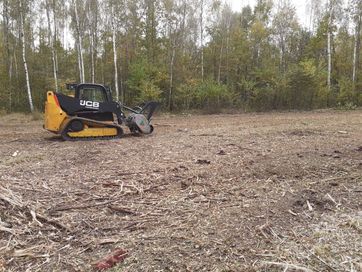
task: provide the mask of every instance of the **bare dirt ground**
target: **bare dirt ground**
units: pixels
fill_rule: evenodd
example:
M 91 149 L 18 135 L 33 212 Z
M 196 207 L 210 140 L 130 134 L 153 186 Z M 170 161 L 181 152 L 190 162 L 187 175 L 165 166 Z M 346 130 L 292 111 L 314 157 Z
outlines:
M 42 129 L 42 123 L 20 115 L 0 116 L 0 271 L 92 271 L 97 262 L 118 248 L 128 250 L 128 257 L 110 271 L 362 271 L 362 110 L 346 112 L 269 113 L 255 114 L 199 116 L 159 116 L 154 119 L 155 131 L 153 135 L 140 137 L 125 137 L 121 139 L 73 142 L 65 142 Z

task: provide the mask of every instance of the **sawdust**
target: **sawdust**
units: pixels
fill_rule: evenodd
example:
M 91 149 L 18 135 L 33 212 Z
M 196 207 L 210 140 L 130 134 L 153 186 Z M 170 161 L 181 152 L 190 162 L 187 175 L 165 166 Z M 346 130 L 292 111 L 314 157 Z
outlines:
M 65 142 L 42 130 L 40 121 L 20 115 L 0 116 L 0 248 L 0 271 L 91 271 L 97 261 L 107 256 L 116 248 L 126 249 L 128 257 L 112 271 L 361 271 L 362 258 L 361 223 L 362 191 L 362 111 L 341 112 L 327 111 L 323 112 L 195 116 L 158 116 L 154 118 L 155 133 L 150 136 L 87 142 Z

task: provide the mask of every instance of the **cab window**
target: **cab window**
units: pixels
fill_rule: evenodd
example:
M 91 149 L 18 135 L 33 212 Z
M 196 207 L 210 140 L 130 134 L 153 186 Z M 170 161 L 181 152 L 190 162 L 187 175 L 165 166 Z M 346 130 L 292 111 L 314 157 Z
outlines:
M 85 87 L 79 90 L 79 99 L 82 100 L 97 102 L 107 102 L 106 95 L 103 89 L 99 87 Z

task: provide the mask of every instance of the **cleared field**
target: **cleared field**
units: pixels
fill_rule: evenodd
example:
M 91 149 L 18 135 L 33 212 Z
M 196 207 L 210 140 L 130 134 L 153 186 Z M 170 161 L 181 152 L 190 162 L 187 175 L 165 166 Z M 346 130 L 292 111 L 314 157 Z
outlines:
M 0 271 L 91 271 L 98 261 L 118 248 L 128 251 L 127 258 L 110 271 L 294 271 L 362 271 L 362 111 L 339 112 L 326 111 L 322 112 L 192 116 L 159 116 L 154 119 L 155 132 L 152 136 L 138 137 L 126 136 L 122 139 L 72 142 L 65 142 L 42 129 L 42 123 L 20 115 L 0 116 Z

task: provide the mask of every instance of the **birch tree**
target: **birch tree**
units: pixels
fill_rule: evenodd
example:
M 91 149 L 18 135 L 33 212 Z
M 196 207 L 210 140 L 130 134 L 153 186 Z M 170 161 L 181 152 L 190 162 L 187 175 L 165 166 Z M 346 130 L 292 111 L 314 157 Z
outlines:
M 268 26 L 271 16 L 271 11 L 274 3 L 270 0 L 258 0 L 256 5 L 254 9 L 254 18 L 253 22 L 251 26 L 250 34 L 250 38 L 253 48 L 253 62 L 256 67 L 260 67 L 263 61 L 261 57 L 263 45 L 267 45 L 267 40 L 268 42 L 269 36 Z
M 10 30 L 10 19 L 9 8 L 9 4 L 8 0 L 4 0 L 3 3 L 3 41 L 5 49 L 4 53 L 6 69 L 7 73 L 5 88 L 7 88 L 7 93 L 8 97 L 9 107 L 8 107 L 11 112 L 12 108 L 12 60 L 12 56 L 10 48 L 9 34 Z
M 156 62 L 157 44 L 157 30 L 159 18 L 158 18 L 157 14 L 159 11 L 159 2 L 161 1 L 152 0 L 148 0 L 144 2 L 144 10 L 146 18 L 145 19 L 145 38 L 148 61 L 153 64 L 157 63 Z
M 114 7 L 112 2 L 111 7 L 111 19 L 112 37 L 112 41 L 113 55 L 114 73 L 115 90 L 116 94 L 116 100 L 119 101 L 119 95 L 118 76 L 117 55 L 116 40 L 116 31 L 115 12 Z
M 331 90 L 331 84 L 332 64 L 332 33 L 333 13 L 334 9 L 333 0 L 329 0 L 328 3 L 328 21 L 327 40 L 327 47 L 328 67 L 328 72 L 327 85 L 329 90 Z
M 73 0 L 74 20 L 75 20 L 76 40 L 75 38 L 76 47 L 78 55 L 78 66 L 79 70 L 80 82 L 83 83 L 85 82 L 84 61 L 83 54 L 83 28 L 81 28 L 81 26 L 78 9 L 78 2 L 77 0 Z
M 223 7 L 220 2 L 214 2 L 212 6 L 212 14 L 215 14 L 212 20 L 213 28 L 212 26 L 213 32 L 211 36 L 215 41 L 214 48 L 215 46 L 214 67 L 214 77 L 219 84 L 221 84 L 223 72 L 223 67 L 225 67 L 226 75 L 228 74 L 228 62 L 229 48 L 231 28 L 231 24 L 233 13 L 230 6 L 226 3 Z
M 111 15 L 107 23 L 108 30 L 110 28 L 111 33 L 112 37 L 112 43 L 114 74 L 114 82 L 116 94 L 116 98 L 122 102 L 124 101 L 125 94 L 124 93 L 122 74 L 122 53 L 119 52 L 119 48 L 122 43 L 119 39 L 124 36 L 122 31 L 124 31 L 124 27 L 126 19 L 126 14 L 125 16 L 126 8 L 125 1 L 115 0 L 109 0 L 107 6 L 108 11 Z
M 99 20 L 99 4 L 98 0 L 88 0 L 87 3 L 87 16 L 88 28 L 89 28 L 88 32 L 89 38 L 90 60 L 91 64 L 90 66 L 91 82 L 94 83 L 95 81 L 95 71 L 97 52 L 98 36 L 99 26 L 98 28 Z
M 34 108 L 31 90 L 29 75 L 28 66 L 26 55 L 26 51 L 25 26 L 24 28 L 25 20 L 25 8 L 23 3 L 21 2 L 24 0 L 19 0 L 18 3 L 19 11 L 20 31 L 21 43 L 22 53 L 23 63 L 24 67 L 26 83 L 28 99 L 29 104 L 31 113 L 32 112 L 34 112 Z
M 228 54 L 229 36 L 230 32 L 231 20 L 232 14 L 230 6 L 226 5 L 225 6 L 222 10 L 220 6 L 213 8 L 219 10 L 217 20 L 218 23 L 219 21 L 219 29 L 218 29 L 221 41 L 220 43 L 221 43 L 219 51 L 218 61 L 217 76 L 217 81 L 220 85 L 221 80 L 221 76 L 223 60 L 224 53 Z
M 56 32 L 55 34 L 56 29 L 54 29 L 54 34 L 52 35 L 51 21 L 50 14 L 50 4 L 49 0 L 46 0 L 46 12 L 48 31 L 48 43 L 51 49 L 52 57 L 53 70 L 54 82 L 55 91 L 59 90 L 58 89 L 58 82 L 56 56 L 55 42 L 56 40 Z M 54 6 L 52 10 L 53 12 L 54 27 L 56 26 L 56 22 L 55 11 L 54 12 L 55 7 Z M 53 3 L 54 4 L 55 0 Z
M 352 11 L 352 15 L 355 26 L 354 37 L 354 45 L 353 60 L 353 64 L 352 81 L 354 85 L 357 81 L 357 77 L 360 58 L 361 42 L 361 34 L 362 14 L 362 5 L 361 1 L 353 1 L 352 4 L 353 4 Z
M 181 51 L 183 56 L 185 53 L 185 41 L 186 35 L 185 31 L 186 29 L 186 25 L 187 7 L 187 2 L 188 1 L 184 0 L 182 2 L 182 10 L 181 15 L 182 13 L 181 24 Z
M 274 17 L 273 22 L 273 28 L 280 51 L 280 64 L 279 64 L 281 72 L 283 73 L 286 71 L 288 62 L 287 59 L 287 55 L 289 52 L 288 44 L 293 34 L 297 32 L 299 26 L 296 17 L 296 13 L 295 9 L 291 4 L 289 0 L 279 1 L 278 10 Z
M 332 78 L 332 72 L 333 66 L 332 68 L 333 48 L 333 38 L 336 26 L 335 25 L 336 20 L 341 18 L 342 5 L 341 0 L 328 0 L 327 5 L 328 26 L 327 29 L 327 62 L 328 70 L 327 85 L 329 90 L 331 90 Z
M 199 16 L 200 24 L 200 41 L 201 59 L 201 74 L 202 82 L 204 79 L 204 0 L 201 0 L 200 3 L 200 18 Z
M 179 21 L 182 21 L 178 17 L 180 14 L 180 10 L 182 10 L 183 3 L 179 3 L 176 1 L 173 0 L 169 1 L 164 1 L 165 16 L 166 18 L 168 31 L 167 31 L 169 42 L 169 53 L 170 57 L 169 66 L 169 80 L 168 103 L 168 107 L 171 112 L 173 105 L 173 100 L 174 74 L 174 67 L 175 63 L 176 51 L 177 42 L 179 41 L 178 37 L 179 33 Z
M 54 59 L 54 71 L 56 86 L 56 90 L 58 87 L 58 61 L 57 44 L 58 38 L 57 40 L 58 34 L 58 24 L 59 20 L 58 16 L 62 16 L 58 13 L 59 4 L 60 4 L 58 0 L 52 0 L 52 4 L 51 6 L 52 10 L 53 24 L 53 37 L 52 43 L 53 47 Z M 63 3 L 65 2 L 60 2 Z
M 309 13 L 309 29 L 313 34 L 319 23 L 322 18 L 322 1 L 320 0 L 310 0 Z

